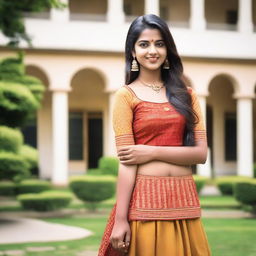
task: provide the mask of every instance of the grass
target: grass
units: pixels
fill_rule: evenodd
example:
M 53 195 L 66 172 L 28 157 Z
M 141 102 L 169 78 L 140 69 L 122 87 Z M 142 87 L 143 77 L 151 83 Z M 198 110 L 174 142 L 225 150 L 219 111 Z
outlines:
M 256 255 L 256 245 L 255 241 L 256 231 L 256 219 L 203 219 L 203 221 L 208 238 L 212 253 L 212 256 L 239 256 L 243 255 L 248 256 L 252 256 Z
M 256 219 L 205 219 L 204 217 L 203 222 L 208 238 L 212 253 L 212 256 L 239 256 L 243 255 L 250 256 L 256 255 L 256 245 L 255 241 L 256 231 Z M 37 256 L 54 256 L 65 255 L 74 256 L 86 250 L 93 250 L 97 251 L 106 223 L 108 215 L 101 216 L 94 215 L 86 217 L 79 217 L 56 219 L 58 218 L 46 219 L 49 222 L 58 223 L 86 228 L 94 232 L 95 234 L 87 238 L 78 240 L 58 242 L 42 243 L 10 244 L 12 245 L 0 245 L 0 250 L 24 250 L 28 247 L 41 246 L 39 247 L 48 246 L 52 246 L 56 248 L 56 251 L 46 252 L 37 252 Z M 27 256 L 31 256 L 36 253 L 29 252 L 24 255 Z M 65 249 L 61 248 L 65 245 Z

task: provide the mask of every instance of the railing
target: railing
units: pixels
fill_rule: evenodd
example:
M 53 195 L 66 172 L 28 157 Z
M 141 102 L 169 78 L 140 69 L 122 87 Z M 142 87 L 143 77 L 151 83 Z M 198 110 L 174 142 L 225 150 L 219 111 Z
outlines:
M 237 29 L 237 25 L 235 24 L 219 23 L 207 23 L 207 26 L 206 26 L 208 30 L 221 30 L 232 31 L 236 31 Z
M 33 13 L 24 12 L 23 15 L 23 16 L 27 18 L 40 19 L 50 19 L 50 11 L 47 12 Z
M 107 20 L 107 18 L 106 14 L 96 14 L 80 13 L 70 13 L 70 20 L 77 21 L 88 21 L 103 22 Z

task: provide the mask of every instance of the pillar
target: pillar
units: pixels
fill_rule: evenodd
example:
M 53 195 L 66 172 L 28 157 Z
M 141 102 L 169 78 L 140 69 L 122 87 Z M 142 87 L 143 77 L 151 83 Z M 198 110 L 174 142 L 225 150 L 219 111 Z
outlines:
M 238 31 L 244 33 L 251 33 L 253 32 L 253 28 L 252 11 L 252 0 L 239 0 L 238 15 Z
M 52 183 L 56 185 L 67 185 L 68 181 L 68 91 L 53 91 L 52 96 L 53 94 L 52 103 L 52 123 L 53 129 L 52 133 L 53 153 L 53 160 L 52 179 Z
M 116 25 L 124 23 L 125 17 L 125 15 L 123 9 L 123 0 L 108 0 L 107 16 L 107 20 L 108 22 Z
M 62 3 L 66 4 L 66 7 L 62 9 L 56 9 L 52 8 L 51 11 L 51 19 L 52 21 L 61 22 L 68 22 L 69 20 L 69 0 L 61 0 Z
M 210 150 L 208 149 L 207 155 L 207 159 L 205 164 L 198 164 L 197 167 L 197 174 L 201 176 L 209 177 L 210 179 L 211 175 L 211 165 L 210 154 Z M 206 128 L 206 96 L 208 95 L 201 95 L 197 94 L 198 99 L 200 104 L 202 114 L 205 125 Z
M 159 16 L 160 15 L 159 4 L 159 0 L 145 0 L 145 14 L 154 14 Z
M 253 112 L 252 99 L 247 97 L 248 98 L 242 97 L 244 98 L 238 98 L 237 103 L 237 159 L 237 174 L 242 176 L 246 176 L 253 177 L 253 118 L 252 120 Z
M 116 156 L 115 136 L 114 133 L 112 119 L 113 112 L 113 108 L 114 98 L 115 92 L 108 92 L 108 108 L 104 115 L 105 121 L 104 119 L 104 123 L 107 125 L 104 128 L 104 155 L 109 156 Z
M 205 30 L 206 28 L 205 10 L 205 5 L 204 7 L 205 1 L 206 0 L 190 0 L 190 28 L 193 30 Z

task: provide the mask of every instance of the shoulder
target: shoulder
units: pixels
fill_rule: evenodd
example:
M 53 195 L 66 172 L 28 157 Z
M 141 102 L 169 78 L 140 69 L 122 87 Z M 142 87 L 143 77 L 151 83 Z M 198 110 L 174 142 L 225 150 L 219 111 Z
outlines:
M 131 93 L 127 85 L 125 85 L 121 86 L 115 93 L 115 96 L 116 100 L 121 100 L 125 101 L 129 103 L 130 102 L 132 102 L 132 98 L 133 98 Z

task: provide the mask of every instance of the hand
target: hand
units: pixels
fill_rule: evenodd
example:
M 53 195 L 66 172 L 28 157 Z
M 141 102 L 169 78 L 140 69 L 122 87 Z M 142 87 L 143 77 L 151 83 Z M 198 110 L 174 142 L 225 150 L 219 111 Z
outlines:
M 118 150 L 117 154 L 119 159 L 122 164 L 132 165 L 133 164 L 142 164 L 150 161 L 154 159 L 152 159 L 153 148 L 152 146 L 144 145 L 132 145 L 130 146 L 125 146 Z
M 118 221 L 120 222 L 115 222 L 110 238 L 110 242 L 111 242 L 113 248 L 124 254 L 127 253 L 129 248 L 130 242 L 131 233 L 130 228 L 128 221 Z

